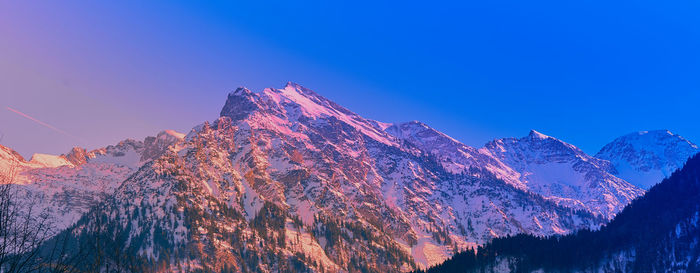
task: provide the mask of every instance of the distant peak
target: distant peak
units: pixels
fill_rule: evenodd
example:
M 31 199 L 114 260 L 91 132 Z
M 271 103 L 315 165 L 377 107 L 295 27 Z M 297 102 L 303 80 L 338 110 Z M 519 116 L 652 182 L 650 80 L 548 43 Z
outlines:
M 307 115 L 312 116 L 318 116 L 322 113 L 331 116 L 341 113 L 342 115 L 355 116 L 357 115 L 330 100 L 316 93 L 310 89 L 304 87 L 299 84 L 292 82 L 288 82 L 285 87 L 280 89 L 266 88 L 261 95 L 263 97 L 268 98 L 278 103 L 282 101 L 290 101 L 300 106 Z
M 288 81 L 285 86 L 284 88 L 298 88 L 302 86 L 297 83 L 290 81 Z
M 241 86 L 242 87 L 238 87 L 236 90 L 229 94 L 229 96 L 232 95 L 238 95 L 249 94 L 253 92 L 248 89 L 248 88 Z
M 1 145 L 0 146 L 0 158 L 4 158 L 7 155 L 8 159 L 15 160 L 21 162 L 26 162 L 26 161 L 19 153 L 8 147 Z
M 611 148 L 614 145 L 618 145 L 621 143 L 633 144 L 638 145 L 659 145 L 659 143 L 655 144 L 652 142 L 658 142 L 675 143 L 679 144 L 684 143 L 694 149 L 698 149 L 697 145 L 686 139 L 682 136 L 674 133 L 668 130 L 662 129 L 663 130 L 658 130 L 640 131 L 627 134 L 617 138 L 612 142 L 606 145 L 601 151 Z
M 266 94 L 270 95 L 277 96 L 281 95 L 283 97 L 293 101 L 301 97 L 309 98 L 316 97 L 320 97 L 312 91 L 304 87 L 297 83 L 289 81 L 285 85 L 284 87 L 279 89 L 271 87 L 267 88 L 263 90 L 262 94 Z
M 278 91 L 281 91 L 282 93 L 291 92 L 295 92 L 299 93 L 299 90 L 303 88 L 303 87 L 298 84 L 295 83 L 290 81 L 291 82 L 287 82 L 283 88 Z
M 159 133 L 158 132 L 158 136 L 164 135 L 168 135 L 174 137 L 178 139 L 184 139 L 185 135 L 185 134 L 177 132 L 178 131 L 171 130 L 167 129 L 169 130 L 165 130 Z
M 86 163 L 88 159 L 88 151 L 85 149 L 81 147 L 73 147 L 68 154 L 62 155 L 63 159 L 64 158 L 76 166 L 79 166 Z
M 535 130 L 531 130 L 529 133 L 528 137 L 532 139 L 542 139 L 551 138 L 551 137 L 541 133 Z
M 647 135 L 645 134 L 654 135 L 667 135 L 674 136 L 675 134 L 670 131 L 665 129 L 660 129 L 662 130 L 655 130 L 643 131 L 637 132 L 636 134 L 640 135 Z M 634 135 L 635 133 L 633 133 L 630 135 Z
M 298 83 L 292 82 L 291 81 L 286 84 L 284 88 L 280 90 L 283 94 L 289 95 L 291 93 L 299 94 L 306 97 L 313 97 L 317 99 L 319 99 L 326 100 L 326 99 L 320 96 L 311 90 L 306 88 Z
M 52 155 L 47 154 L 35 153 L 31 158 L 29 162 L 31 164 L 37 165 L 41 167 L 47 167 L 51 168 L 63 166 L 73 166 L 73 164 L 65 158 L 60 156 Z
M 680 135 L 674 133 L 669 130 L 661 129 L 662 130 L 657 130 L 639 131 L 627 134 L 617 138 L 612 142 L 630 142 L 647 141 L 658 140 L 656 141 L 665 140 L 676 141 L 689 143 L 692 146 L 696 146 L 691 142 Z
M 415 125 L 423 127 L 428 127 L 427 125 L 420 121 L 416 120 L 411 120 L 413 121 L 410 121 L 406 122 L 400 124 L 402 125 Z

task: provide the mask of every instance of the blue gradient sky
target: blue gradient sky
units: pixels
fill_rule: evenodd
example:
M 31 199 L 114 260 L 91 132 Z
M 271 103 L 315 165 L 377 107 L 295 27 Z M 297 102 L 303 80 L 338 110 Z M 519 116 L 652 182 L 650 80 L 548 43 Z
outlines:
M 666 128 L 700 143 L 700 112 L 700 1 L 484 1 L 383 3 L 374 1 L 319 1 L 297 2 L 256 1 L 252 3 L 184 1 L 0 1 L 0 144 L 16 149 L 26 157 L 35 152 L 63 154 L 73 146 L 102 147 L 128 137 L 140 139 L 164 129 L 188 131 L 193 125 L 216 118 L 228 92 L 242 85 L 257 91 L 265 87 L 282 87 L 286 81 L 295 81 L 366 117 L 388 122 L 420 120 L 470 145 L 479 147 L 492 138 L 526 135 L 531 128 L 562 139 L 593 153 L 613 138 L 634 131 Z M 9 106 L 69 133 L 55 132 L 5 109 Z

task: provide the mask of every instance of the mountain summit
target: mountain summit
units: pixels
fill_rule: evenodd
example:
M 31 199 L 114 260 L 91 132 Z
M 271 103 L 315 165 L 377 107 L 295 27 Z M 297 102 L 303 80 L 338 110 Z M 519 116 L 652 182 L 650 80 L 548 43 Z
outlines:
M 527 137 L 498 139 L 486 144 L 484 148 L 490 154 L 520 174 L 519 179 L 529 191 L 539 194 L 559 204 L 577 209 L 587 210 L 610 219 L 633 199 L 643 194 L 644 191 L 611 174 L 612 165 L 607 161 L 592 157 L 573 145 L 532 130 Z
M 642 131 L 629 134 L 618 138 L 606 145 L 597 153 L 595 157 L 611 161 L 615 169 L 615 175 L 642 188 L 647 189 L 669 176 L 676 170 L 682 167 L 686 160 L 700 151 L 698 146 L 682 137 L 667 130 L 657 130 L 653 131 Z

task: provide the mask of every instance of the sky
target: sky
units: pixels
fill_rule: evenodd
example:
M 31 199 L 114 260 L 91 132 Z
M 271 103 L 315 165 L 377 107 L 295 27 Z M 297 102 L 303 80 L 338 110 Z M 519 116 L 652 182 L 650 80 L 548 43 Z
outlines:
M 282 88 L 287 81 L 297 82 L 367 118 L 388 122 L 419 120 L 471 146 L 479 147 L 495 138 L 526 136 L 531 128 L 573 144 L 592 154 L 617 136 L 640 130 L 667 129 L 700 143 L 699 111 L 700 85 L 700 1 L 538 1 L 278 1 L 27 1 L 0 1 L 0 144 L 15 149 L 28 159 L 33 153 L 62 154 L 77 146 L 96 149 L 129 138 L 140 139 L 166 129 L 186 132 L 199 123 L 216 119 L 228 93 L 243 85 L 257 92 L 266 87 Z

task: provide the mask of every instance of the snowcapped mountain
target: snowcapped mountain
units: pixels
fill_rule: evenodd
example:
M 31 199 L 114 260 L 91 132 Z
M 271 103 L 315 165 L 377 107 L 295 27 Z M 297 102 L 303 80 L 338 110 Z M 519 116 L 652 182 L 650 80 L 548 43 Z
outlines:
M 443 264 L 427 270 L 428 273 L 473 272 L 662 272 L 697 272 L 700 265 L 700 248 L 698 244 L 700 237 L 700 155 L 695 155 L 688 160 L 684 167 L 650 189 L 646 195 L 633 201 L 610 222 L 599 230 L 593 231 L 584 231 L 560 237 L 538 238 L 526 235 L 497 239 L 479 248 L 478 255 L 473 251 L 462 252 Z
M 444 169 L 452 173 L 461 173 L 474 168 L 487 171 L 516 188 L 538 194 L 563 206 L 579 210 L 584 210 L 609 219 L 630 201 L 644 193 L 640 189 L 610 174 L 613 169 L 609 162 L 589 156 L 575 146 L 533 130 L 527 137 L 499 139 L 487 143 L 484 148 L 477 149 L 468 146 L 420 122 L 415 121 L 401 124 L 394 124 L 385 130 L 392 135 L 413 145 L 422 150 L 432 154 Z
M 672 172 L 682 167 L 689 157 L 700 152 L 700 148 L 696 145 L 680 136 L 666 130 L 657 130 L 653 131 L 643 131 L 629 134 L 618 138 L 603 147 L 596 155 L 595 157 L 611 161 L 615 169 L 613 173 L 617 176 L 633 184 L 645 189 L 649 188 L 672 174 Z
M 583 228 L 597 228 L 644 191 L 609 173 L 615 170 L 610 162 L 589 156 L 574 146 L 533 131 L 526 138 L 493 140 L 480 150 L 466 145 L 420 122 L 390 124 L 366 119 L 298 84 L 289 83 L 282 89 L 268 88 L 256 93 L 242 87 L 229 94 L 218 119 L 194 127 L 187 135 L 166 131 L 142 141 L 126 140 L 115 145 L 91 151 L 78 148 L 63 156 L 38 156 L 28 162 L 18 159 L 23 165 L 22 180 L 32 195 L 40 196 L 56 209 L 56 218 L 63 220 L 62 228 L 71 225 L 79 214 L 84 215 L 68 231 L 82 244 L 91 244 L 90 236 L 100 236 L 103 245 L 90 245 L 98 249 L 115 248 L 115 252 L 139 258 L 139 271 L 301 271 L 404 271 L 441 262 L 457 250 L 484 243 L 495 237 L 524 233 L 536 235 L 565 234 Z M 20 156 L 8 149 L 0 149 L 0 158 L 16 158 Z M 98 264 L 85 264 L 85 271 L 101 270 Z M 102 261 L 109 257 L 92 257 Z
M 499 178 L 513 175 L 509 169 L 497 160 L 421 124 L 393 125 L 365 119 L 301 86 L 289 82 L 283 89 L 268 88 L 256 94 L 242 87 L 230 93 L 218 119 L 195 127 L 182 142 L 173 146 L 158 158 L 145 164 L 118 187 L 111 199 L 80 220 L 74 231 L 83 234 L 101 234 L 100 226 L 107 226 L 124 240 L 116 245 L 156 264 L 166 264 L 170 267 L 220 271 L 228 268 L 235 272 L 252 267 L 265 271 L 282 271 L 292 264 L 315 271 L 362 270 L 396 271 L 422 267 L 442 261 L 456 250 L 482 243 L 494 237 L 525 232 L 538 235 L 561 234 L 585 227 L 595 228 L 606 220 L 585 211 L 564 207 L 519 187 L 517 179 L 509 182 Z M 107 223 L 95 224 L 93 219 L 110 219 Z M 458 149 L 441 155 L 438 150 Z
M 482 151 L 495 157 L 512 168 L 520 174 L 519 179 L 529 191 L 536 193 L 561 205 L 578 209 L 590 211 L 597 215 L 610 219 L 634 198 L 642 195 L 644 191 L 609 173 L 613 170 L 610 162 L 589 156 L 575 146 L 533 130 L 528 136 L 519 139 L 513 138 L 500 139 L 487 143 Z
M 161 155 L 171 145 L 182 139 L 183 136 L 173 131 L 160 132 L 157 137 L 148 137 L 143 141 L 125 140 L 117 144 L 88 152 L 78 147 L 72 149 L 68 154 L 58 156 L 54 155 L 38 154 L 33 155 L 31 160 L 27 161 L 14 151 L 6 147 L 0 145 L 0 170 L 14 169 L 15 179 L 21 198 L 26 204 L 25 208 L 37 212 L 46 213 L 53 224 L 55 229 L 61 231 L 77 221 L 91 207 L 97 204 L 109 195 L 130 175 L 146 162 Z

